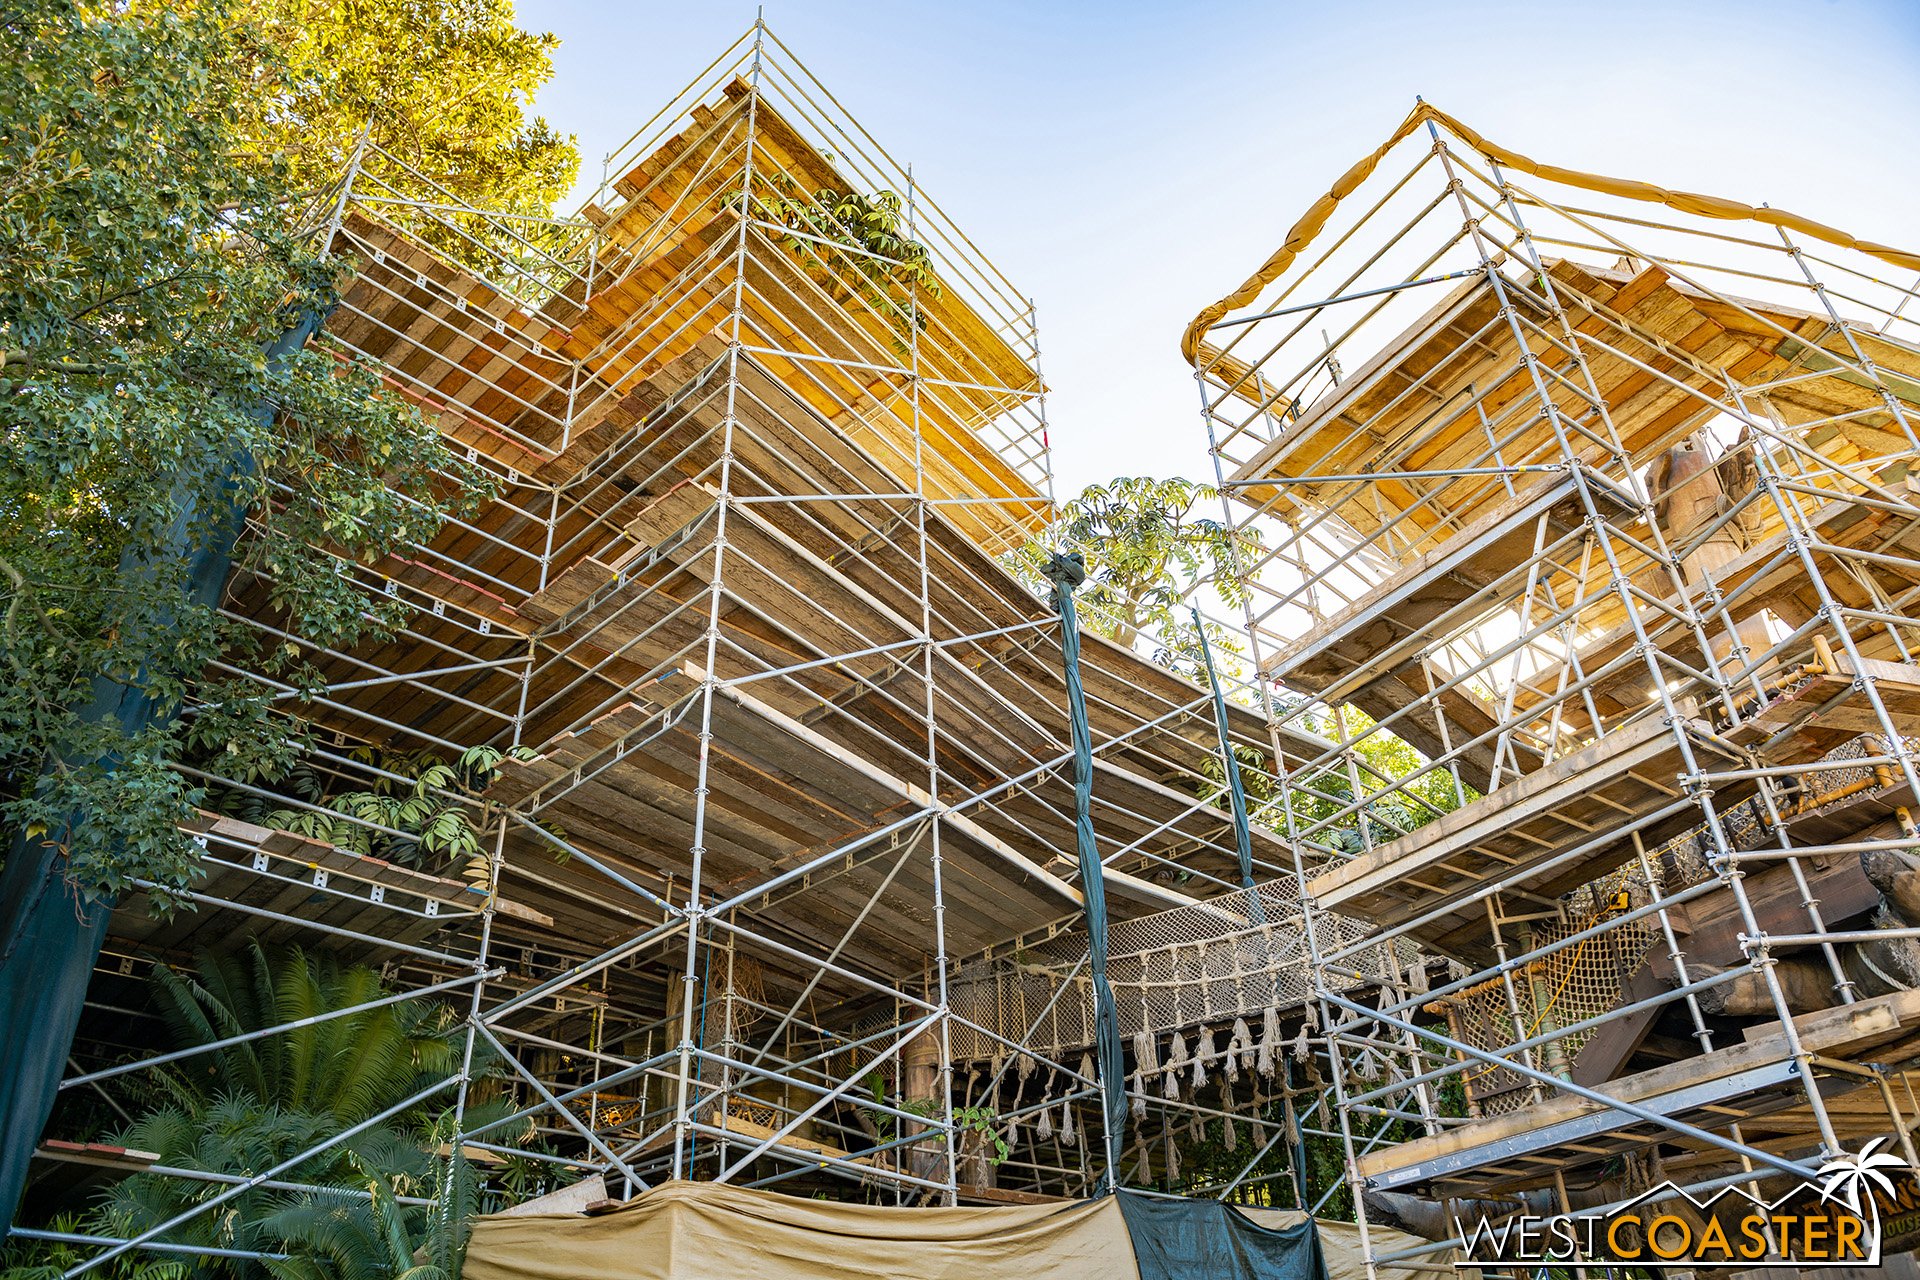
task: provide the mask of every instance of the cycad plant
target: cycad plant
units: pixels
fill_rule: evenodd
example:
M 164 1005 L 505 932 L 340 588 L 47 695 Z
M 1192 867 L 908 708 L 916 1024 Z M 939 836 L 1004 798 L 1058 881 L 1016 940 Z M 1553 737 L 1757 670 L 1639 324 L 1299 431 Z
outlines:
M 357 1123 L 455 1071 L 459 1060 L 458 1019 L 446 1004 L 428 1001 L 402 1001 L 270 1035 L 191 1058 L 156 1076 L 175 1101 L 190 1108 L 224 1097 L 245 1097 L 285 1110 L 325 1116 L 341 1126 Z M 368 966 L 343 964 L 330 955 L 291 948 L 272 956 L 255 941 L 227 955 L 200 954 L 193 976 L 163 965 L 153 971 L 158 1003 L 174 1040 L 191 1046 L 366 1004 L 392 994 Z
M 363 1177 L 366 1194 L 347 1189 L 315 1191 L 287 1203 L 259 1223 L 262 1233 L 282 1243 L 291 1256 L 267 1262 L 268 1269 L 279 1280 L 455 1280 L 459 1271 L 459 1233 L 430 1230 L 430 1216 L 439 1212 L 401 1205 L 394 1190 L 394 1181 L 387 1171 L 356 1156 L 352 1162 Z M 415 1244 L 425 1232 L 425 1244 Z
M 210 1051 L 151 1072 L 149 1109 L 114 1142 L 159 1154 L 161 1163 L 223 1174 L 255 1175 L 451 1077 L 460 1069 L 460 1020 L 446 1004 L 402 1000 Z M 471 1172 L 458 1152 L 439 1160 L 454 1136 L 451 1112 L 429 1099 L 297 1165 L 284 1180 L 322 1188 L 313 1192 L 253 1188 L 167 1232 L 169 1242 L 291 1255 L 285 1262 L 203 1257 L 189 1263 L 190 1278 L 337 1275 L 439 1280 L 455 1276 L 474 1195 Z M 234 954 L 200 956 L 193 976 L 164 966 L 155 970 L 156 999 L 176 1042 L 184 1048 L 362 1005 L 391 995 L 374 970 L 294 948 L 272 953 L 252 942 Z M 95 1217 L 109 1234 L 133 1236 L 231 1188 L 231 1184 L 142 1175 L 120 1182 Z M 404 1202 L 411 1198 L 436 1200 L 432 1207 Z M 470 1120 L 490 1109 L 469 1105 Z

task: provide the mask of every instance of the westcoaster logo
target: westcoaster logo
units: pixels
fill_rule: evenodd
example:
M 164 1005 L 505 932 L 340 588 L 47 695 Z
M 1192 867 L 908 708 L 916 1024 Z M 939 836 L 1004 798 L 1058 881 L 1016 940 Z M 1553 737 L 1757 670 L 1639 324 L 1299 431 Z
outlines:
M 1793 1265 L 1802 1270 L 1880 1265 L 1883 1239 L 1899 1233 L 1920 1207 L 1920 1173 L 1883 1148 L 1891 1141 L 1883 1137 L 1854 1154 L 1830 1159 L 1818 1169 L 1818 1180 L 1798 1185 L 1773 1201 L 1761 1200 L 1743 1187 L 1728 1187 L 1700 1200 L 1668 1181 L 1611 1210 L 1547 1217 L 1527 1214 L 1454 1223 L 1464 1245 L 1455 1267 L 1572 1262 L 1599 1269 L 1675 1270 L 1760 1263 Z

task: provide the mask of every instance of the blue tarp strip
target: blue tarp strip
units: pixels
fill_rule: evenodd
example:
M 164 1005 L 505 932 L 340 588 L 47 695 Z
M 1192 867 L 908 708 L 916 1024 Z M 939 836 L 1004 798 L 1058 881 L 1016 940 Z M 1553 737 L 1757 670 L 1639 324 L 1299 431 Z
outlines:
M 1192 615 L 1213 698 L 1218 740 L 1227 782 L 1236 837 L 1242 887 L 1251 890 L 1256 886 L 1253 875 L 1250 822 L 1240 769 L 1231 742 L 1227 703 L 1218 680 L 1202 620 L 1197 609 L 1192 609 Z M 1260 912 L 1260 905 L 1256 896 L 1252 905 L 1257 916 Z
M 0 1131 L 0 1207 L 11 1224 L 25 1188 L 34 1149 L 53 1107 L 112 910 L 112 903 L 83 903 L 66 880 L 60 848 L 51 839 L 14 832 L 0 876 L 0 1047 Z M 162 545 L 149 555 L 178 555 L 189 559 L 190 604 L 217 606 L 247 512 L 237 510 L 201 547 L 188 544 L 197 513 L 184 497 Z M 129 736 L 152 724 L 162 712 L 139 684 L 96 677 L 82 717 L 90 723 L 118 723 Z M 268 348 L 269 361 L 280 361 L 299 348 L 324 323 L 324 315 L 308 315 Z M 228 486 L 250 473 L 255 461 L 242 451 L 228 460 Z M 142 557 L 131 557 L 129 572 L 137 578 Z
M 1095 1049 L 1104 1101 L 1104 1125 L 1108 1180 L 1116 1182 L 1126 1116 L 1125 1073 L 1116 1007 L 1107 976 L 1108 926 L 1103 874 L 1091 817 L 1092 767 L 1091 740 L 1079 667 L 1080 639 L 1073 591 L 1085 578 L 1084 561 L 1077 555 L 1054 555 L 1045 569 L 1055 587 L 1055 604 L 1062 621 L 1062 645 L 1074 767 L 1076 829 L 1076 850 L 1090 950 L 1089 966 L 1094 995 Z
M 1156 1197 L 1121 1189 L 1118 1199 L 1135 1256 L 1140 1280 L 1328 1280 L 1316 1224 L 1309 1218 L 1291 1228 L 1273 1229 L 1260 1226 L 1232 1206 L 1218 1200 Z

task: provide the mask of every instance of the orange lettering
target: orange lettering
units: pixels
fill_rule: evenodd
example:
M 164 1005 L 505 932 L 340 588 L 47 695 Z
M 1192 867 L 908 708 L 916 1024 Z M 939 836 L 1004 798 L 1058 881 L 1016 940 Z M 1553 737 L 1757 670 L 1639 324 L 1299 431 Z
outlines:
M 1630 1223 L 1637 1228 L 1641 1227 L 1643 1221 L 1636 1215 L 1624 1215 L 1613 1219 L 1607 1229 L 1607 1242 L 1609 1250 L 1616 1258 L 1626 1261 L 1639 1260 L 1640 1250 L 1636 1247 L 1630 1251 L 1619 1242 L 1618 1233 L 1622 1226 Z
M 1686 1221 L 1674 1215 L 1661 1215 L 1653 1219 L 1647 1230 L 1648 1246 L 1662 1260 L 1678 1259 L 1687 1253 L 1691 1245 L 1691 1228 Z M 1679 1229 L 1680 1241 L 1670 1250 L 1662 1248 L 1659 1237 L 1660 1227 L 1670 1223 Z
M 1741 1221 L 1741 1233 L 1747 1243 L 1743 1243 L 1738 1250 L 1742 1259 L 1751 1260 L 1764 1256 L 1767 1251 L 1768 1244 L 1764 1234 L 1765 1218 L 1754 1215 L 1750 1215 Z
M 1703 1232 L 1698 1243 L 1696 1256 L 1704 1260 L 1709 1249 L 1717 1251 L 1717 1256 L 1722 1260 L 1733 1260 L 1733 1251 L 1723 1227 L 1717 1219 L 1708 1218 Z
M 1848 1215 L 1840 1218 L 1836 1224 L 1836 1241 L 1834 1251 L 1834 1260 L 1865 1259 L 1866 1255 L 1861 1243 L 1864 1224 L 1861 1219 Z

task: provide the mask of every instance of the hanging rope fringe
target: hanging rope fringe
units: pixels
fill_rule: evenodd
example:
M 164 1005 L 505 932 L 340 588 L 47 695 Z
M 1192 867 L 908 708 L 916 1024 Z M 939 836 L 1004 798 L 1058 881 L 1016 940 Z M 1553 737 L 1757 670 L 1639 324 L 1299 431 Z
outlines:
M 1305 1026 L 1316 1032 L 1320 1030 L 1320 1020 L 1317 1002 L 1307 1001 L 1304 1006 Z
M 1308 1025 L 1303 1023 L 1293 1045 L 1293 1056 L 1296 1061 L 1304 1062 L 1309 1060 L 1311 1056 L 1310 1033 Z
M 1169 1100 L 1176 1100 L 1179 1096 L 1181 1070 L 1187 1066 L 1187 1057 L 1183 1035 L 1177 1028 L 1173 1034 L 1163 1074 L 1163 1097 Z
M 1239 1044 L 1239 1066 L 1244 1070 L 1253 1070 L 1256 1062 L 1256 1042 L 1245 1018 L 1237 1018 L 1234 1024 L 1233 1033 Z
M 1062 1101 L 1062 1116 L 1059 1131 L 1060 1140 L 1063 1144 L 1077 1146 L 1081 1144 L 1083 1135 L 1077 1130 L 1075 1123 L 1075 1109 L 1071 1101 Z
M 1256 1070 L 1263 1076 L 1270 1078 L 1274 1075 L 1277 1053 L 1282 1051 L 1282 1031 L 1278 1007 L 1270 1007 L 1265 1011 L 1260 1045 L 1256 1059 Z
M 1206 1028 L 1201 1026 L 1198 1030 L 1192 1057 L 1191 1087 L 1197 1091 L 1207 1083 L 1206 1060 L 1213 1054 L 1212 1033 Z
M 1363 1048 L 1355 1066 L 1355 1075 L 1363 1081 L 1377 1081 L 1380 1077 L 1380 1065 L 1377 1057 L 1372 1048 Z
M 1223 1141 L 1226 1148 L 1230 1151 L 1238 1147 L 1238 1138 L 1234 1115 L 1229 1110 L 1224 1117 Z
M 1144 1185 L 1150 1184 L 1153 1178 L 1149 1147 L 1144 1134 L 1136 1138 L 1135 1150 L 1138 1160 L 1136 1171 L 1136 1181 Z
M 1131 1106 L 1134 1118 L 1142 1118 L 1145 1113 L 1144 1095 L 1147 1090 L 1147 1076 L 1157 1069 L 1155 1038 L 1151 1032 L 1143 1029 L 1135 1034 L 1133 1041 L 1135 1068 L 1129 1091 L 1134 1095 Z
M 1164 1130 L 1165 1146 L 1165 1174 L 1169 1187 L 1176 1185 L 1180 1177 L 1180 1164 L 1178 1146 L 1173 1140 L 1171 1128 Z

